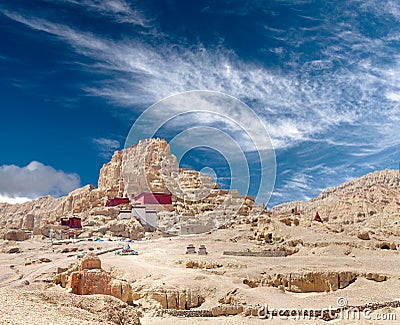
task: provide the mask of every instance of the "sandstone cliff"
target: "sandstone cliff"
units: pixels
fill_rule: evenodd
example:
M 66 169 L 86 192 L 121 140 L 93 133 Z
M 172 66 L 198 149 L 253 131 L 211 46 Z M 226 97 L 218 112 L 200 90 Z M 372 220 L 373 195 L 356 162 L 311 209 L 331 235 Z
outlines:
M 21 204 L 14 204 L 0 203 L 0 228 L 21 228 L 31 230 L 37 227 L 41 227 L 46 221 L 54 221 L 59 218 L 73 214 L 80 214 L 96 207 L 104 206 L 105 200 L 105 192 L 100 190 L 95 189 L 93 185 L 88 185 L 73 191 L 66 196 L 58 198 L 54 198 L 50 196 L 43 197 L 38 199 Z
M 104 207 L 108 198 L 115 196 L 128 196 L 131 200 L 137 195 L 146 191 L 173 193 L 173 205 L 167 209 L 157 207 L 160 218 L 160 226 L 164 229 L 170 229 L 180 223 L 193 224 L 200 219 L 202 223 L 217 227 L 234 222 L 242 222 L 249 218 L 256 217 L 265 211 L 254 202 L 252 197 L 242 196 L 235 190 L 223 190 L 218 188 L 218 184 L 213 183 L 211 178 L 193 170 L 179 168 L 177 160 L 171 153 L 168 143 L 162 139 L 145 139 L 130 147 L 114 153 L 112 159 L 101 168 L 98 183 L 98 188 L 88 185 L 73 191 L 66 196 L 59 198 L 48 196 L 22 204 L 10 204 L 0 203 L 0 225 L 1 229 L 16 228 L 31 230 L 42 226 L 47 221 L 54 222 L 60 218 L 72 214 L 82 216 L 84 224 L 100 227 L 116 218 L 120 208 L 108 208 Z M 394 223 L 400 217 L 399 171 L 385 170 L 372 173 L 360 178 L 323 191 L 318 197 L 307 202 L 302 201 L 286 203 L 275 207 L 273 211 L 278 214 L 288 214 L 293 209 L 298 209 L 303 217 L 311 219 L 317 210 L 324 220 L 330 223 L 349 224 L 367 222 L 377 227 L 383 222 Z M 100 229 L 100 234 L 111 229 Z
M 303 217 L 310 219 L 315 215 L 316 211 L 318 211 L 323 220 L 327 221 L 331 224 L 361 224 L 373 226 L 388 226 L 397 221 L 400 216 L 400 179 L 399 172 L 395 170 L 383 170 L 370 173 L 360 178 L 349 181 L 338 186 L 326 189 L 316 198 L 309 201 L 310 202 L 298 201 L 282 204 L 273 208 L 274 213 L 290 213 L 291 210 L 297 208 Z
M 172 193 L 173 206 L 165 209 L 160 206 L 154 206 L 158 211 L 160 219 L 160 226 L 165 230 L 171 230 L 174 225 L 189 222 L 197 222 L 190 217 L 201 217 L 201 223 L 210 224 L 211 228 L 217 227 L 237 218 L 242 219 L 249 216 L 251 212 L 255 214 L 262 212 L 261 208 L 256 205 L 252 197 L 242 196 L 235 190 L 230 191 L 219 189 L 217 184 L 213 182 L 211 178 L 197 171 L 185 168 L 179 168 L 176 157 L 171 153 L 168 143 L 163 139 L 144 139 L 137 144 L 121 151 L 115 152 L 110 162 L 104 165 L 101 170 L 98 184 L 99 190 L 104 191 L 110 196 L 115 195 L 123 195 L 128 197 L 132 200 L 137 195 L 143 192 L 153 192 Z
M 173 193 L 173 205 L 168 207 L 154 206 L 159 212 L 161 226 L 166 230 L 180 222 L 182 218 L 203 216 L 205 223 L 212 223 L 211 227 L 219 226 L 234 219 L 238 216 L 242 219 L 248 216 L 251 212 L 258 213 L 262 211 L 250 196 L 240 196 L 238 192 L 218 189 L 218 184 L 213 182 L 211 178 L 195 170 L 179 168 L 176 157 L 171 153 L 168 143 L 162 139 L 144 139 L 137 144 L 125 149 L 115 152 L 110 162 L 104 164 L 100 171 L 97 189 L 92 185 L 88 185 L 73 191 L 66 196 L 60 198 L 46 197 L 22 204 L 0 204 L 0 228 L 20 228 L 30 230 L 41 227 L 47 222 L 57 222 L 62 217 L 68 216 L 73 214 L 82 217 L 84 224 L 99 227 L 117 217 L 120 208 L 106 208 L 105 204 L 108 198 L 119 196 L 127 196 L 134 203 L 134 197 L 143 192 L 152 192 Z M 98 235 L 112 229 L 99 229 Z M 126 233 L 125 229 L 117 233 Z M 129 236 L 135 238 L 138 234 Z
M 141 236 L 142 230 L 136 225 L 117 226 L 111 223 L 117 217 L 120 207 L 106 209 L 105 204 L 108 198 L 116 196 L 126 196 L 132 200 L 137 195 L 146 191 L 172 193 L 173 204 L 169 207 L 156 206 L 160 221 L 159 226 L 165 230 L 178 229 L 180 224 L 192 225 L 199 221 L 213 228 L 253 219 L 265 212 L 263 208 L 257 205 L 251 196 L 241 196 L 236 190 L 223 190 L 207 176 L 193 170 L 179 168 L 176 157 L 171 153 L 168 143 L 162 139 L 145 139 L 130 147 L 114 153 L 112 159 L 101 168 L 98 181 L 98 188 L 88 185 L 73 191 L 66 196 L 60 198 L 46 197 L 22 204 L 10 204 L 0 203 L 0 229 L 15 228 L 33 230 L 43 226 L 45 222 L 56 222 L 61 218 L 72 214 L 81 216 L 84 224 L 99 228 L 96 234 L 100 235 L 117 228 L 119 234 L 128 233 L 131 238 Z M 390 219 L 389 223 L 395 223 L 400 214 L 399 176 L 397 171 L 385 170 L 369 174 L 363 177 L 323 191 L 318 198 L 305 202 L 301 201 L 282 204 L 272 210 L 278 214 L 288 214 L 293 209 L 298 209 L 303 217 L 311 219 L 318 210 L 323 219 L 329 223 L 352 224 L 367 221 L 378 227 L 383 220 Z M 110 226 L 101 228 L 106 224 Z

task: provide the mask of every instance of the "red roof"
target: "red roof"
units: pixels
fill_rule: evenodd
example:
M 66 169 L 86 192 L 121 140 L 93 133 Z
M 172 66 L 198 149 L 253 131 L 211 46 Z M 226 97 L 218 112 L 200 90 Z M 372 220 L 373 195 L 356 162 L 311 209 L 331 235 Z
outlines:
M 116 206 L 123 204 L 129 204 L 130 202 L 129 198 L 121 197 L 114 197 L 113 199 L 109 199 L 106 204 L 107 207 L 111 207 Z
M 134 199 L 139 202 L 143 204 L 172 204 L 172 194 L 170 193 L 165 193 L 147 192 L 143 192 L 135 197 Z

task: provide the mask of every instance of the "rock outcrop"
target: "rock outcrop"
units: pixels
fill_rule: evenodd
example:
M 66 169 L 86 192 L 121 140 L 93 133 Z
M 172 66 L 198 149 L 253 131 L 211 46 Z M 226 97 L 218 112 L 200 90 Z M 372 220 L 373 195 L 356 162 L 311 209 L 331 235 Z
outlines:
M 92 325 L 105 324 L 109 325 L 113 324 L 118 325 L 124 324 L 135 325 L 141 325 L 139 316 L 140 311 L 136 308 L 127 304 L 122 301 L 111 296 L 99 295 L 85 296 L 68 294 L 67 292 L 55 289 L 43 290 L 26 290 L 22 288 L 16 289 L 3 289 L 1 293 L 2 303 L 0 307 L 1 319 L 1 324 L 45 324 Z
M 244 310 L 244 307 L 241 305 L 220 305 L 216 306 L 211 309 L 212 313 L 212 316 L 216 317 L 221 316 L 229 316 L 241 314 Z
M 103 166 L 100 170 L 98 181 L 98 190 L 108 191 L 110 194 L 110 196 L 124 196 L 125 192 L 125 188 L 122 176 L 122 163 L 123 151 L 116 151 L 109 162 L 103 165 Z
M 96 225 L 100 227 L 102 216 L 109 217 L 104 223 L 116 218 L 120 208 L 105 208 L 107 199 L 117 196 L 125 196 L 130 198 L 132 203 L 135 196 L 144 192 L 153 192 L 172 193 L 173 205 L 166 207 L 158 205 L 150 208 L 157 209 L 159 213 L 160 227 L 164 230 L 173 231 L 174 226 L 187 222 L 190 217 L 202 217 L 201 223 L 211 224 L 205 228 L 215 228 L 228 225 L 232 222 L 243 222 L 250 214 L 257 215 L 263 211 L 250 196 L 241 196 L 236 190 L 223 190 L 218 188 L 218 184 L 214 183 L 211 178 L 195 170 L 179 168 L 176 157 L 171 153 L 168 143 L 162 139 L 144 139 L 137 144 L 125 149 L 115 152 L 110 162 L 103 165 L 100 171 L 97 189 L 92 185 L 88 185 L 73 191 L 64 197 L 56 198 L 49 196 L 22 204 L 0 204 L 0 228 L 22 228 L 33 231 L 37 234 L 42 234 L 41 228 L 46 223 L 57 223 L 60 218 L 72 215 L 81 216 L 84 225 Z M 114 232 L 125 234 L 127 230 L 115 230 L 119 227 L 113 225 Z M 128 230 L 130 238 L 135 237 Z
M 341 185 L 324 190 L 318 197 L 307 202 L 302 201 L 298 201 L 282 204 L 272 208 L 275 213 L 282 213 L 297 209 L 303 216 L 310 218 L 314 216 L 317 210 L 324 221 L 331 223 L 336 223 L 351 224 L 363 222 L 367 219 L 371 220 L 375 218 L 380 219 L 383 215 L 398 218 L 400 215 L 400 183 L 398 171 L 394 170 L 383 170 L 370 173 L 360 178 L 349 181 Z
M 334 291 L 345 288 L 355 281 L 359 277 L 363 277 L 369 280 L 373 280 L 377 282 L 386 281 L 388 277 L 384 274 L 370 273 L 359 273 L 351 271 L 309 271 L 311 272 L 306 272 L 282 274 L 265 275 L 255 279 L 244 279 L 242 282 L 252 288 L 263 286 L 269 286 L 276 287 L 282 290 L 296 293 L 319 292 L 327 292 Z
M 103 165 L 100 171 L 97 190 L 93 185 L 88 185 L 76 190 L 61 198 L 45 197 L 22 204 L 10 204 L 0 203 L 0 227 L 4 229 L 13 228 L 31 230 L 36 234 L 44 234 L 40 229 L 47 222 L 57 222 L 60 218 L 73 214 L 81 217 L 84 225 L 90 225 L 98 229 L 98 234 L 105 233 L 103 225 L 116 219 L 120 208 L 106 208 L 105 204 L 108 198 L 116 196 L 128 196 L 132 199 L 137 195 L 146 191 L 172 193 L 172 207 L 155 206 L 158 211 L 158 226 L 165 231 L 177 234 L 183 228 L 196 228 L 198 223 L 202 223 L 205 232 L 213 228 L 228 227 L 233 224 L 255 219 L 266 214 L 264 207 L 259 207 L 251 196 L 241 196 L 237 191 L 220 189 L 209 177 L 191 169 L 179 168 L 176 157 L 171 153 L 168 143 L 162 139 L 144 139 L 137 144 L 125 149 L 115 152 L 110 162 Z M 360 235 L 361 231 L 384 235 L 400 236 L 400 183 L 397 170 L 385 170 L 372 173 L 324 191 L 318 197 L 307 202 L 293 202 L 276 206 L 273 210 L 287 226 L 296 226 L 313 217 L 317 209 L 323 220 L 332 225 L 363 225 L 359 229 L 355 229 L 354 236 Z M 123 228 L 117 223 L 110 226 L 113 233 L 135 238 L 128 225 Z M 271 232 L 267 229 L 256 234 L 266 242 L 270 241 Z M 302 218 L 292 217 L 289 211 L 297 210 Z M 364 232 L 363 239 L 367 237 Z
M 27 214 L 23 219 L 22 228 L 25 229 L 29 230 L 33 230 L 35 226 L 35 216 L 32 214 Z
M 340 272 L 318 271 L 314 271 L 312 272 L 295 273 L 285 274 L 277 274 L 273 276 L 269 275 L 255 280 L 251 280 L 245 279 L 243 282 L 251 287 L 266 286 L 271 286 L 280 288 L 286 291 L 298 293 L 313 292 L 324 292 L 335 291 L 346 287 L 357 279 L 357 274 L 353 272 Z
M 5 228 L 15 228 L 31 230 L 42 227 L 46 223 L 54 223 L 62 217 L 69 216 L 73 214 L 82 216 L 89 215 L 90 211 L 98 207 L 104 207 L 106 200 L 105 192 L 98 190 L 92 185 L 88 185 L 73 191 L 66 196 L 58 198 L 48 196 L 21 204 L 14 204 L 0 203 L 0 227 Z
M 67 288 L 69 292 L 79 295 L 88 295 L 97 294 L 110 295 L 123 301 L 126 302 L 132 301 L 132 289 L 129 283 L 112 277 L 112 275 L 101 268 L 101 261 L 94 253 L 88 253 L 82 260 L 80 263 L 73 264 L 68 270 L 60 269 L 55 279 L 55 283 Z
M 7 230 L 9 231 L 5 232 L 4 237 L 5 240 L 16 241 L 22 241 L 28 239 L 28 237 L 24 230 L 17 229 L 13 229 L 11 230 Z
M 142 225 L 135 219 L 131 219 L 129 220 L 115 220 L 113 221 L 108 225 L 110 233 L 114 236 L 121 237 L 129 238 L 133 240 L 144 237 L 144 229 Z
M 137 288 L 133 296 L 134 300 L 145 299 L 148 303 L 154 307 L 159 308 L 168 309 L 187 310 L 201 306 L 205 300 L 204 296 L 199 290 L 187 289 L 151 287 L 152 288 Z

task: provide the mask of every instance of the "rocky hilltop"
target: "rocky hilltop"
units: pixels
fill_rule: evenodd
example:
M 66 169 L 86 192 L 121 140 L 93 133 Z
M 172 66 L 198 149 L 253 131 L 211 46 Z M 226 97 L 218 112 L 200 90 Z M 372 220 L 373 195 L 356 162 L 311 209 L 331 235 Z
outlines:
M 400 213 L 399 182 L 397 171 L 387 170 L 376 172 L 323 191 L 318 197 L 307 202 L 293 202 L 280 205 L 269 212 L 255 204 L 251 197 L 241 196 L 237 191 L 220 189 L 210 178 L 194 170 L 180 168 L 166 141 L 161 139 L 149 139 L 115 153 L 110 162 L 104 165 L 100 172 L 98 188 L 88 185 L 60 198 L 45 197 L 28 203 L 15 205 L 1 204 L 1 230 L 9 229 L 0 240 L 0 293 L 6 303 L 0 304 L 0 320 L 12 323 L 50 323 L 59 322 L 73 324 L 92 323 L 121 324 L 201 323 L 261 324 L 266 321 L 256 319 L 259 308 L 267 303 L 272 308 L 285 308 L 285 315 L 290 315 L 293 310 L 315 308 L 319 318 L 337 323 L 360 324 L 360 318 L 351 323 L 337 314 L 326 318 L 323 312 L 327 306 L 340 307 L 338 298 L 343 299 L 349 310 L 371 308 L 371 317 L 400 313 L 399 290 Z M 189 225 L 194 220 L 202 222 L 217 221 L 217 229 L 194 236 L 179 236 L 166 238 L 158 233 L 147 233 L 147 238 L 129 243 L 136 254 L 122 255 L 127 240 L 145 236 L 144 229 L 134 217 L 122 221 L 117 217 L 121 209 L 128 209 L 137 203 L 132 199 L 143 191 L 172 193 L 172 204 L 167 208 L 158 210 L 162 228 L 171 229 L 184 220 Z M 71 214 L 82 217 L 83 229 L 76 240 L 47 236 L 50 229 L 60 227 L 58 219 Z M 113 196 L 128 196 L 131 203 L 113 207 L 105 206 L 106 201 Z M 317 209 L 324 222 L 312 221 Z M 24 241 L 27 233 L 39 234 Z M 93 239 L 103 235 L 109 240 Z M 309 324 L 311 319 L 306 319 L 302 324 Z
M 298 210 L 300 215 L 310 219 L 314 216 L 317 210 L 324 221 L 328 221 L 331 224 L 340 224 L 344 225 L 348 224 L 365 225 L 379 228 L 383 226 L 387 227 L 392 225 L 396 225 L 400 217 L 400 175 L 398 170 L 383 170 L 370 173 L 360 178 L 346 182 L 338 186 L 326 189 L 316 198 L 312 199 L 308 202 L 302 201 L 296 201 L 282 204 L 273 208 L 273 212 L 278 214 L 289 213 L 293 210 Z
M 115 152 L 110 162 L 104 165 L 101 170 L 98 185 L 99 190 L 105 191 L 110 195 L 122 195 L 128 197 L 133 201 L 134 197 L 143 192 L 159 192 L 172 194 L 172 206 L 170 210 L 164 209 L 160 206 L 155 206 L 160 217 L 160 226 L 166 230 L 171 230 L 173 226 L 182 222 L 198 222 L 191 217 L 200 218 L 201 222 L 206 224 L 212 222 L 217 227 L 238 218 L 243 220 L 251 214 L 255 215 L 261 213 L 263 209 L 257 205 L 251 196 L 242 196 L 235 190 L 227 190 L 219 189 L 218 184 L 214 183 L 210 177 L 191 169 L 179 168 L 176 157 L 171 153 L 168 143 L 163 139 L 145 139 L 124 150 Z
M 162 177 L 162 162 L 168 160 L 175 158 L 170 154 L 169 145 L 164 139 L 146 139 L 142 140 L 137 144 L 123 150 L 115 152 L 109 163 L 104 164 L 100 171 L 98 182 L 98 186 L 99 190 L 108 191 L 118 196 L 130 196 L 131 198 L 143 192 L 169 192 Z
M 179 168 L 176 157 L 170 153 L 169 143 L 162 139 L 144 139 L 137 144 L 125 149 L 115 152 L 110 162 L 104 164 L 100 171 L 97 189 L 92 185 L 88 185 L 73 191 L 66 196 L 58 198 L 49 196 L 21 204 L 12 204 L 0 203 L 0 226 L 3 230 L 13 228 L 32 230 L 36 229 L 36 233 L 42 233 L 38 228 L 43 228 L 45 224 L 58 222 L 60 218 L 75 215 L 81 217 L 84 225 L 100 227 L 115 220 L 120 210 L 130 208 L 126 206 L 112 207 L 104 207 L 109 198 L 120 196 L 129 197 L 132 204 L 135 204 L 134 197 L 143 192 L 153 192 L 172 193 L 173 205 L 164 209 L 158 206 L 152 207 L 157 209 L 163 228 L 169 229 L 183 218 L 185 222 L 191 222 L 190 217 L 201 217 L 205 223 L 211 220 L 217 220 L 217 227 L 224 224 L 237 216 L 243 219 L 253 213 L 259 213 L 263 210 L 256 205 L 253 198 L 248 196 L 240 196 L 238 192 L 218 189 L 218 184 L 212 182 L 211 178 L 195 170 Z
M 158 210 L 159 226 L 165 230 L 176 230 L 180 224 L 193 224 L 199 222 L 216 228 L 255 219 L 266 211 L 255 203 L 251 196 L 242 196 L 235 190 L 220 189 L 209 177 L 195 170 L 179 168 L 176 157 L 171 153 L 168 143 L 162 139 L 144 139 L 131 147 L 115 152 L 110 161 L 101 168 L 98 181 L 98 188 L 88 185 L 73 191 L 66 196 L 58 198 L 48 196 L 22 204 L 12 204 L 0 203 L 0 226 L 3 232 L 9 229 L 24 229 L 39 234 L 46 234 L 48 230 L 47 223 L 57 223 L 63 217 L 74 215 L 82 217 L 83 225 L 93 227 L 95 235 L 101 235 L 113 229 L 115 234 L 124 234 L 136 238 L 142 231 L 139 225 L 120 225 L 120 221 L 116 220 L 120 210 L 132 206 L 105 207 L 108 199 L 117 196 L 130 197 L 131 204 L 135 204 L 134 197 L 143 192 L 159 192 L 172 194 L 172 205 L 167 207 L 156 206 L 152 207 Z M 398 171 L 392 170 L 384 170 L 368 174 L 362 177 L 325 190 L 316 198 L 308 202 L 298 201 L 282 204 L 272 208 L 277 216 L 288 215 L 297 210 L 304 219 L 310 220 L 318 210 L 324 221 L 337 225 L 356 224 L 376 228 L 381 227 L 382 223 L 394 225 L 400 216 L 400 183 Z

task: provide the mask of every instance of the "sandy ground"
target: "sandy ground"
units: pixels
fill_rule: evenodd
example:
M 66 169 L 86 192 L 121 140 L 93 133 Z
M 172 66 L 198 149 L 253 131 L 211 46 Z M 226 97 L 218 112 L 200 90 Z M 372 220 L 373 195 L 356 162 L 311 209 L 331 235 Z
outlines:
M 219 304 L 217 300 L 235 289 L 238 299 L 247 305 L 266 305 L 270 308 L 318 308 L 337 307 L 337 299 L 343 297 L 351 305 L 359 305 L 372 302 L 382 302 L 400 300 L 400 281 L 399 277 L 400 261 L 398 250 L 373 249 L 370 241 L 363 241 L 355 237 L 331 232 L 319 225 L 308 227 L 280 227 L 279 234 L 287 239 L 302 239 L 304 244 L 296 254 L 285 257 L 262 257 L 228 256 L 223 255 L 224 250 L 239 251 L 264 249 L 248 238 L 249 226 L 241 225 L 234 229 L 219 230 L 209 234 L 187 237 L 161 238 L 143 241 L 136 241 L 130 245 L 140 252 L 138 256 L 117 256 L 111 252 L 100 256 L 104 269 L 113 270 L 131 283 L 134 290 L 160 288 L 199 290 L 205 294 L 205 301 L 199 309 L 210 308 Z M 117 247 L 122 247 L 123 243 L 117 241 L 61 243 L 52 247 L 48 240 L 31 239 L 23 242 L 0 241 L 0 289 L 3 299 L 0 309 L 0 319 L 3 323 L 34 324 L 34 315 L 38 314 L 37 308 L 42 305 L 46 306 L 45 302 L 31 299 L 32 295 L 23 296 L 25 292 L 55 290 L 51 282 L 58 267 L 65 267 L 76 260 L 78 254 L 91 250 L 98 252 Z M 315 293 L 295 293 L 285 292 L 273 287 L 261 287 L 251 288 L 243 283 L 243 279 L 252 279 L 261 275 L 296 272 L 325 271 L 339 271 L 370 272 L 387 275 L 388 281 L 377 282 L 360 277 L 346 288 L 331 292 Z M 142 313 L 141 324 L 256 324 L 260 323 L 281 324 L 283 319 L 261 320 L 255 316 L 247 317 L 240 315 L 235 316 L 204 318 L 156 317 L 154 307 L 143 300 L 139 308 Z M 351 320 L 347 319 L 329 321 L 332 324 L 400 324 L 400 309 L 382 309 L 371 314 L 371 319 Z M 47 306 L 43 311 L 49 324 L 74 324 L 74 316 L 78 323 L 99 323 L 94 315 L 84 313 L 80 316 L 67 314 L 64 319 L 63 310 Z M 201 244 L 205 244 L 209 254 L 205 256 L 185 254 L 186 246 L 192 243 L 197 247 Z M 185 268 L 188 261 L 219 263 L 221 267 L 208 269 Z M 11 247 L 19 247 L 22 253 L 12 254 L 6 253 Z M 70 248 L 75 247 L 79 251 L 72 253 L 60 253 L 66 247 Z M 287 323 L 299 323 L 310 324 L 310 321 L 297 321 L 289 319 Z M 380 321 L 386 315 L 391 315 L 397 319 Z M 312 321 L 312 324 L 327 324 L 323 321 Z

